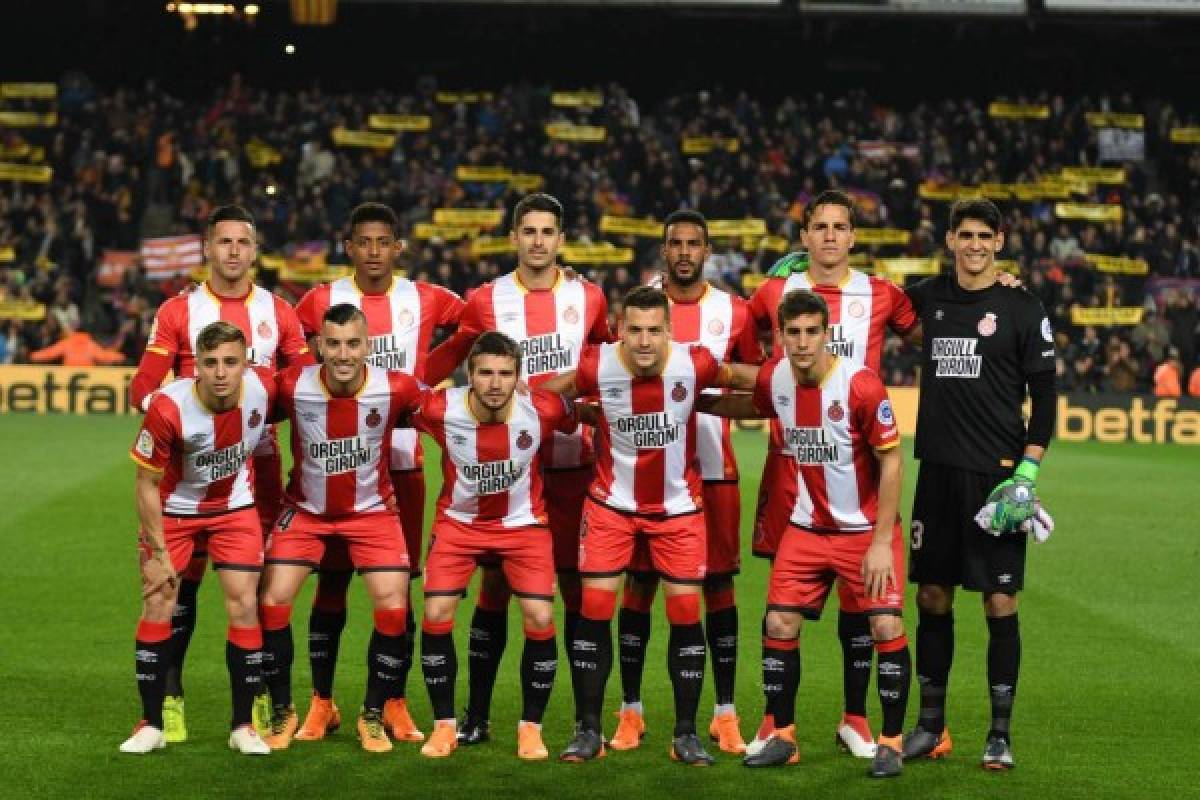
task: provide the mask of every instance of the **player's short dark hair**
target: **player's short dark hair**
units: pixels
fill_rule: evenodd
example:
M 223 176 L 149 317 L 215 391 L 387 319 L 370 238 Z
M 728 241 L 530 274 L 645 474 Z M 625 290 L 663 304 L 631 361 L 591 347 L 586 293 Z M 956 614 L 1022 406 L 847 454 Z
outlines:
M 249 211 L 242 206 L 234 204 L 218 206 L 209 215 L 206 225 L 206 234 L 211 235 L 218 223 L 225 221 L 237 221 L 247 223 L 253 230 L 256 226 L 254 218 Z
M 669 321 L 669 299 L 663 290 L 650 286 L 636 286 L 628 292 L 622 302 L 622 306 L 625 311 L 631 308 L 650 310 L 661 308 Z
M 829 319 L 829 308 L 824 298 L 814 292 L 803 289 L 796 289 L 786 293 L 781 300 L 777 310 L 778 325 L 781 332 L 787 323 L 802 315 L 811 314 L 820 314 L 823 327 L 827 327 Z
M 361 321 L 365 326 L 367 323 L 366 317 L 362 310 L 350 303 L 340 303 L 330 307 L 323 316 L 322 322 L 338 325 L 344 325 L 356 321 Z
M 813 215 L 818 207 L 824 205 L 837 205 L 846 208 L 851 226 L 856 228 L 858 215 L 857 207 L 853 199 L 848 193 L 838 190 L 826 190 L 821 192 L 805 206 L 803 217 L 803 227 L 807 228 Z
M 1000 232 L 1002 224 L 1002 216 L 1000 210 L 991 200 L 984 198 L 957 200 L 950 209 L 949 230 L 954 231 L 958 229 L 964 221 L 969 219 L 979 221 L 986 225 L 995 233 Z
M 539 192 L 529 194 L 522 198 L 514 207 L 512 219 L 512 229 L 517 231 L 524 216 L 531 212 L 544 212 L 553 214 L 555 218 L 557 227 L 560 231 L 563 227 L 564 211 L 562 204 L 554 197 L 546 193 Z
M 498 331 L 486 331 L 478 337 L 471 348 L 467 357 L 467 366 L 468 372 L 473 371 L 476 357 L 484 355 L 503 356 L 511 358 L 519 371 L 521 352 L 520 347 L 515 340 L 505 334 Z
M 672 225 L 683 223 L 697 225 L 704 233 L 704 239 L 707 244 L 709 236 L 707 221 L 703 214 L 697 211 L 688 209 L 680 209 L 669 214 L 664 222 L 663 229 L 663 243 L 667 241 L 668 231 Z
M 368 223 L 377 222 L 387 225 L 395 235 L 399 235 L 399 220 L 393 209 L 385 204 L 377 202 L 364 202 L 355 207 L 351 212 L 347 229 L 347 237 L 351 239 L 357 226 Z
M 236 343 L 245 348 L 247 344 L 244 333 L 236 326 L 227 321 L 219 320 L 206 325 L 199 333 L 196 340 L 196 352 L 198 356 L 210 352 L 227 343 Z

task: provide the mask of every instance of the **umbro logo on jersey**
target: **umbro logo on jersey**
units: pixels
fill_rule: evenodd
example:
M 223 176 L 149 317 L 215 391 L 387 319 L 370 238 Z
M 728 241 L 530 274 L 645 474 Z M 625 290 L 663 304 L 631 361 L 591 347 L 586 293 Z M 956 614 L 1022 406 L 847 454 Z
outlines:
M 453 434 L 449 437 L 453 443 L 458 446 L 464 446 L 467 442 L 467 437 L 461 434 Z
M 517 447 L 520 449 L 525 450 L 532 446 L 533 442 L 533 438 L 527 430 L 522 430 L 516 441 Z
M 309 411 L 302 411 L 299 416 L 305 421 L 310 423 L 314 423 L 318 422 L 319 418 L 319 414 L 315 412 Z
M 262 421 L 262 417 L 258 409 L 254 409 L 251 414 L 248 420 L 248 426 L 252 428 L 257 427 Z
M 190 436 L 187 440 L 189 445 L 196 447 L 203 446 L 206 442 L 209 436 L 205 433 L 198 433 Z
M 367 426 L 373 428 L 378 426 L 382 422 L 382 418 L 377 409 L 376 408 L 372 408 L 367 416 L 365 420 Z
M 671 396 L 672 400 L 677 403 L 682 403 L 687 399 L 688 395 L 687 389 L 683 386 L 682 382 L 677 381 L 672 391 Z
M 790 398 L 786 395 L 777 395 L 776 400 L 777 404 L 781 407 L 788 407 L 790 404 Z
M 936 309 L 934 316 L 935 320 L 941 321 L 944 317 L 944 311 L 941 309 Z
M 845 412 L 839 401 L 834 399 L 827 411 L 827 415 L 832 422 L 839 422 L 843 420 L 845 416 Z
M 570 305 L 563 311 L 563 320 L 568 324 L 573 325 L 578 323 L 580 319 L 579 311 L 572 305 Z
M 498 321 L 503 324 L 510 324 L 516 322 L 521 316 L 521 314 L 517 312 L 506 312 L 498 316 Z
M 619 399 L 623 393 L 623 388 L 616 386 L 609 387 L 604 390 L 604 394 L 610 399 Z

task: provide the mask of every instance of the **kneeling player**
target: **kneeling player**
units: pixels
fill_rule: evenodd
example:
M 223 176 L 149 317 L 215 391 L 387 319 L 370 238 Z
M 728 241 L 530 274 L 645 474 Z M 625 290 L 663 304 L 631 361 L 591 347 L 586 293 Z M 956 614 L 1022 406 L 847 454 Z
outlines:
M 568 433 L 575 429 L 574 409 L 557 395 L 539 390 L 517 396 L 521 351 L 515 341 L 499 332 L 486 332 L 477 339 L 467 359 L 469 386 L 428 393 L 414 421 L 417 428 L 433 436 L 442 448 L 444 480 L 427 563 L 421 649 L 422 666 L 435 717 L 435 727 L 421 754 L 434 758 L 449 756 L 457 746 L 454 693 L 458 667 L 452 633 L 457 603 L 481 557 L 499 565 L 522 608 L 526 640 L 521 665 L 523 709 L 518 728 L 518 757 L 530 761 L 549 757 L 541 736 L 541 721 L 552 688 L 557 666 L 553 605 L 555 575 L 551 535 L 546 525 L 539 448 L 557 430 Z
M 279 750 L 289 745 L 299 723 L 292 703 L 290 676 L 293 653 L 290 619 L 293 601 L 305 579 L 319 564 L 328 541 L 343 541 L 374 605 L 374 631 L 369 645 L 366 695 L 357 728 L 363 749 L 386 753 L 392 746 L 383 726 L 382 710 L 400 678 L 398 668 L 405 656 L 407 586 L 410 563 L 395 506 L 387 459 L 391 434 L 399 416 L 416 408 L 422 392 L 412 377 L 365 364 L 369 345 L 366 316 L 351 304 L 338 304 L 323 316 L 319 342 L 323 365 L 283 371 L 278 376 L 278 411 L 291 420 L 293 467 L 286 494 L 286 505 L 268 544 L 261 610 L 265 642 L 264 677 L 271 693 L 272 710 L 268 745 Z
M 143 754 L 165 746 L 163 712 L 171 619 L 179 586 L 178 574 L 189 562 L 198 543 L 207 542 L 224 594 L 229 621 L 226 654 L 233 696 L 232 730 L 228 746 L 244 754 L 265 755 L 271 751 L 251 726 L 253 700 L 261 684 L 262 632 L 257 619 L 256 589 L 263 562 L 261 531 L 255 509 L 253 466 L 247 461 L 266 429 L 272 401 L 272 383 L 247 368 L 245 335 L 229 322 L 213 322 L 200 332 L 196 341 L 196 377 L 178 380 L 155 394 L 130 455 L 138 465 L 136 488 L 144 604 L 136 635 L 136 671 L 144 718 L 120 748 L 121 752 Z
M 875 373 L 826 351 L 828 308 L 822 297 L 802 289 L 785 295 L 778 309 L 780 336 L 787 358 L 775 357 L 759 371 L 754 394 L 702 399 L 702 408 L 711 402 L 714 413 L 737 417 L 777 417 L 783 425 L 784 442 L 792 456 L 798 497 L 771 571 L 763 652 L 763 682 L 768 712 L 774 715 L 776 729 L 760 750 L 744 759 L 747 766 L 774 766 L 798 762 L 793 715 L 800 674 L 799 639 L 802 618 L 817 619 L 836 579 L 852 588 L 858 608 L 868 614 L 878 656 L 877 681 L 883 712 L 882 732 L 869 774 L 874 777 L 893 777 L 902 771 L 901 736 L 909 686 L 910 660 L 902 621 L 904 568 L 903 545 L 898 514 L 902 467 L 898 432 L 885 388 Z

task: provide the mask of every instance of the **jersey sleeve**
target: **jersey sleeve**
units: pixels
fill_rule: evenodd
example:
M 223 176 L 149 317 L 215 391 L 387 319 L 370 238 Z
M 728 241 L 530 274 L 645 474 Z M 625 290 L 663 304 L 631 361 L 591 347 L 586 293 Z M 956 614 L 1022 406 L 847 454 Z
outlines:
M 174 416 L 167 411 L 171 404 L 165 397 L 159 396 L 150 405 L 130 453 L 131 458 L 141 467 L 156 472 L 164 472 L 170 461 L 172 447 L 178 434 L 178 429 Z
M 435 326 L 440 327 L 446 327 L 458 324 L 461 318 L 466 305 L 462 298 L 450 289 L 441 286 L 425 284 L 436 307 Z
M 296 311 L 280 298 L 275 295 L 274 299 L 280 332 L 280 337 L 278 345 L 278 355 L 283 357 L 278 360 L 287 365 L 306 365 L 315 363 L 315 359 L 309 349 L 306 337 Z
M 887 322 L 892 331 L 898 335 L 903 336 L 913 329 L 918 321 L 917 314 L 913 303 L 904 291 L 891 281 L 884 281 L 886 292 L 890 302 L 890 312 Z
M 609 323 L 607 299 L 600 287 L 588 282 L 587 287 L 589 310 L 593 310 L 593 315 L 587 336 L 587 342 L 591 344 L 609 343 L 617 341 Z
M 301 335 L 306 341 L 310 338 L 319 335 L 321 319 L 326 310 L 323 306 L 327 303 L 327 286 L 322 285 L 310 289 L 301 299 L 295 309 L 295 314 L 301 330 Z
M 578 366 L 575 373 L 575 381 L 576 393 L 579 397 L 594 398 L 598 397 L 598 373 L 600 348 L 595 345 L 585 345 L 581 351 Z
M 734 360 L 748 364 L 762 364 L 766 357 L 753 316 L 750 311 L 748 303 L 739 299 L 735 303 L 733 311 L 733 318 L 735 327 Z
M 851 413 L 856 426 L 866 440 L 877 449 L 887 449 L 899 444 L 899 433 L 891 403 L 883 383 L 876 374 L 868 369 L 862 369 L 851 378 L 849 402 L 851 407 Z
M 777 301 L 773 302 L 776 292 L 775 283 L 781 280 L 777 278 L 768 278 L 755 290 L 750 299 L 747 306 L 755 327 L 759 330 L 770 330 L 773 326 L 773 321 L 776 309 L 771 306 L 777 306 Z
M 182 324 L 179 302 L 172 299 L 164 303 L 155 314 L 145 352 L 152 352 L 169 358 L 173 360 L 182 348 L 182 337 L 187 335 L 185 330 L 181 332 Z
M 422 394 L 418 407 L 412 417 L 412 422 L 415 429 L 431 436 L 444 448 L 445 444 L 444 429 L 444 418 L 446 407 L 446 390 L 426 390 Z
M 557 431 L 564 433 L 571 433 L 577 428 L 577 422 L 574 403 L 568 401 L 560 395 L 549 391 L 534 389 L 533 394 L 533 402 L 543 423 L 544 432 Z
M 482 292 L 476 291 L 470 295 L 461 312 L 457 329 L 440 345 L 430 353 L 425 365 L 424 376 L 427 383 L 432 386 L 436 386 L 451 375 L 466 357 L 475 341 L 485 329 L 482 317 Z
M 1022 290 L 1015 290 L 1020 292 L 1026 301 L 1023 305 L 1022 322 L 1018 335 L 1023 371 L 1026 376 L 1046 372 L 1054 372 L 1056 368 L 1053 328 L 1041 302 L 1029 296 Z
M 697 390 L 703 390 L 714 386 L 720 369 L 720 365 L 704 345 L 694 345 L 689 347 L 689 352 L 695 367 Z
M 418 409 L 422 401 L 424 392 L 420 384 L 410 375 L 397 371 L 387 371 L 388 378 L 391 390 L 393 406 L 398 414 L 410 414 Z
M 918 317 L 922 314 L 924 309 L 928 302 L 929 294 L 933 285 L 933 278 L 927 278 L 905 289 L 904 292 L 910 301 L 915 313 Z
M 289 418 L 292 412 L 295 387 L 301 373 L 301 367 L 290 367 L 274 374 L 271 411 L 268 416 L 269 422 L 276 423 L 281 422 Z
M 755 385 L 752 395 L 752 400 L 755 410 L 760 414 L 768 418 L 776 416 L 771 394 L 771 385 L 773 372 L 778 363 L 778 359 L 772 359 L 759 368 L 756 378 Z

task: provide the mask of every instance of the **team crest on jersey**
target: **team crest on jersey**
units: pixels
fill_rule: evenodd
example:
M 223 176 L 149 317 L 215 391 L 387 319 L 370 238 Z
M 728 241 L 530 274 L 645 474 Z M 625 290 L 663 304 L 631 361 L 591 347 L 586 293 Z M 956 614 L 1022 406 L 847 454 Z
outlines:
M 839 422 L 843 420 L 845 416 L 845 411 L 838 400 L 834 399 L 832 402 L 827 411 L 827 415 L 830 420 L 834 422 Z
M 372 408 L 365 419 L 366 426 L 373 428 L 378 426 L 382 421 L 382 417 L 376 408 Z
M 573 305 L 569 305 L 563 312 L 563 320 L 568 324 L 573 325 L 578 323 L 580 319 L 579 311 Z
M 687 399 L 688 393 L 682 382 L 677 381 L 671 393 L 671 397 L 674 402 L 679 403 L 683 402 Z
M 142 430 L 139 434 L 135 446 L 137 453 L 147 459 L 152 458 L 154 450 L 153 438 L 150 432 L 146 430 Z
M 997 318 L 995 313 L 991 312 L 986 312 L 984 317 L 977 323 L 977 331 L 982 336 L 991 336 L 997 331 Z
M 527 430 L 522 430 L 516 441 L 517 447 L 522 450 L 527 450 L 533 445 L 533 438 Z
M 257 427 L 262 421 L 262 417 L 258 409 L 254 409 L 248 420 L 248 426 L 252 428 Z
M 847 306 L 847 313 L 851 316 L 857 318 L 862 317 L 865 312 L 865 307 L 860 301 L 854 300 Z
M 408 327 L 412 325 L 415 318 L 412 312 L 406 308 L 402 308 L 397 315 L 397 322 L 400 327 Z
M 718 319 L 713 319 L 708 324 L 707 328 L 709 333 L 714 336 L 721 336 L 725 331 L 725 327 L 723 322 Z
M 269 323 L 265 319 L 258 324 L 256 331 L 259 338 L 266 339 L 270 339 L 273 335 L 273 331 Z
M 877 419 L 882 425 L 890 427 L 895 425 L 894 413 L 890 401 L 885 399 L 878 407 L 877 412 Z

